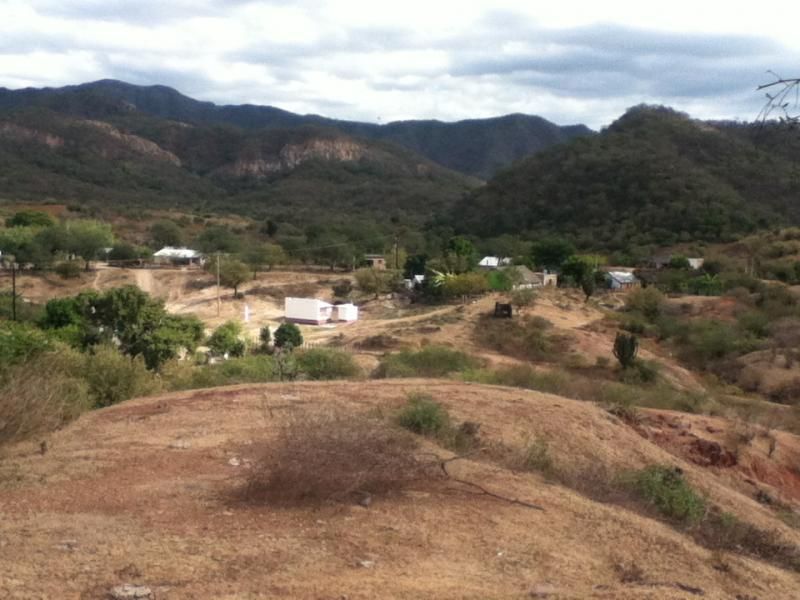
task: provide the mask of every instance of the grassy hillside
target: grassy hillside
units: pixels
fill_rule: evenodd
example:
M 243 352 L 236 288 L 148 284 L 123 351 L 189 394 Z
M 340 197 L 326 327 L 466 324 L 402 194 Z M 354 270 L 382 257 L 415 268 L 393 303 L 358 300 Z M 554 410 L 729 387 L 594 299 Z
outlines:
M 463 230 L 483 237 L 508 233 L 536 235 L 558 233 L 573 239 L 579 246 L 619 250 L 649 244 L 663 245 L 686 241 L 722 241 L 778 223 L 800 223 L 800 205 L 796 200 L 800 191 L 800 169 L 797 164 L 799 138 L 797 131 L 703 123 L 665 108 L 639 107 L 632 109 L 598 136 L 579 139 L 534 156 L 497 175 L 488 185 L 462 201 L 452 214 Z

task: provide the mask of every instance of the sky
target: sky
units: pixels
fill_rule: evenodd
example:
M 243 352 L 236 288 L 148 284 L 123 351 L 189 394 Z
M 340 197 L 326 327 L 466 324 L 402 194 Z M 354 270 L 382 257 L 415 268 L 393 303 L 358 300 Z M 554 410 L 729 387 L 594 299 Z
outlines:
M 754 88 L 773 79 L 770 70 L 784 77 L 800 77 L 800 2 L 742 3 L 712 0 L 673 0 L 661 3 L 624 1 L 402 0 L 398 2 L 343 0 L 300 0 L 293 2 L 233 0 L 0 0 L 0 86 L 10 88 L 58 86 L 111 78 L 143 85 L 166 84 L 189 96 L 222 104 L 263 103 L 295 112 L 371 122 L 433 118 L 448 121 L 518 113 L 537 114 L 559 124 L 583 123 L 597 129 L 610 123 L 630 106 L 645 103 L 669 105 L 699 118 L 755 120 L 765 98 Z

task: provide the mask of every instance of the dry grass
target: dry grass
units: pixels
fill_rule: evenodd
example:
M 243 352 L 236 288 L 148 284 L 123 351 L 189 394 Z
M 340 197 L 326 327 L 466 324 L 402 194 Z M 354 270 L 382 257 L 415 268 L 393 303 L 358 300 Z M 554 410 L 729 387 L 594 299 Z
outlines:
M 412 435 L 377 420 L 355 414 L 322 413 L 297 415 L 284 425 L 255 468 L 244 491 L 245 499 L 250 502 L 288 506 L 343 501 L 400 490 L 412 483 L 437 477 L 439 469 L 437 460 L 420 458 L 418 451 L 418 444 Z

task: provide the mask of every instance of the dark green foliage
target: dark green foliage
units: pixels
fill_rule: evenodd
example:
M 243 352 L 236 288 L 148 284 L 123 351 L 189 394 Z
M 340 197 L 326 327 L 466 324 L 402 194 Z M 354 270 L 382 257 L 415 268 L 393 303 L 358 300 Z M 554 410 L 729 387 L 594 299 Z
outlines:
M 343 299 L 349 299 L 353 292 L 353 287 L 351 279 L 343 279 L 336 283 L 332 287 L 332 291 L 335 297 Z
M 24 363 L 33 357 L 53 348 L 53 338 L 46 332 L 26 323 L 20 323 L 8 321 L 0 321 L 0 370 L 16 364 Z
M 261 383 L 280 380 L 275 360 L 272 356 L 258 354 L 238 358 L 234 358 L 211 365 L 195 366 L 185 362 L 172 361 L 164 367 L 162 375 L 166 387 L 173 390 L 195 389 L 247 383 Z
M 219 259 L 219 276 L 220 282 L 223 286 L 232 288 L 234 291 L 234 297 L 239 297 L 238 287 L 251 278 L 251 272 L 246 264 L 238 260 L 227 257 Z M 209 270 L 215 273 L 217 268 L 216 261 L 210 261 L 206 264 Z
M 268 325 L 261 328 L 259 332 L 259 341 L 261 345 L 261 350 L 267 350 L 272 340 L 272 336 L 270 327 Z
M 180 247 L 184 245 L 184 236 L 183 231 L 179 225 L 171 220 L 159 220 L 152 224 L 149 229 L 150 241 L 154 248 L 159 249 L 167 246 L 176 247 Z
M 154 374 L 147 369 L 142 356 L 131 357 L 121 354 L 113 345 L 99 345 L 86 355 L 83 366 L 77 374 L 87 382 L 89 396 L 94 407 L 102 407 L 109 406 L 134 397 L 151 395 L 160 389 L 160 382 Z
M 82 266 L 78 261 L 68 260 L 66 261 L 61 261 L 55 265 L 54 270 L 59 276 L 65 279 L 72 279 L 77 278 L 81 275 Z
M 633 365 L 638 351 L 638 340 L 635 335 L 618 332 L 615 339 L 613 349 L 614 356 L 617 358 L 623 368 L 626 369 Z
M 374 376 L 387 378 L 396 377 L 441 377 L 448 374 L 477 367 L 479 361 L 460 351 L 441 346 L 427 346 L 418 351 L 406 350 L 384 356 Z
M 450 427 L 450 418 L 446 409 L 434 400 L 430 395 L 422 393 L 410 394 L 406 405 L 398 415 L 397 420 L 399 425 L 415 433 L 422 435 L 436 436 Z
M 242 327 L 237 321 L 227 321 L 216 329 L 209 338 L 208 345 L 213 354 L 220 356 L 240 357 L 244 355 L 246 348 L 245 340 L 241 339 L 242 333 Z
M 703 518 L 706 508 L 706 504 L 703 498 L 697 494 L 685 480 L 680 470 L 670 467 L 654 465 L 631 474 L 625 478 L 631 489 L 665 516 L 678 522 L 690 524 L 698 522 Z
M 487 276 L 489 289 L 493 291 L 510 291 L 513 285 L 511 279 L 506 271 L 500 270 L 493 270 Z
M 565 262 L 575 253 L 575 249 L 573 245 L 565 239 L 551 237 L 538 240 L 532 245 L 532 258 L 533 262 L 537 267 L 554 270 L 560 269 Z
M 618 250 L 626 252 L 649 245 L 668 245 L 692 240 L 726 241 L 774 223 L 800 222 L 800 210 L 795 200 L 800 189 L 795 162 L 797 149 L 796 134 L 768 127 L 701 124 L 669 109 L 636 106 L 600 134 L 557 146 L 519 163 L 497 175 L 488 185 L 465 198 L 451 213 L 458 229 L 474 235 L 489 237 L 504 233 L 527 234 L 532 238 L 557 232 L 584 248 Z
M 513 357 L 526 360 L 541 361 L 548 361 L 555 360 L 561 353 L 562 349 L 557 341 L 549 331 L 552 327 L 551 323 L 542 317 L 524 317 L 512 319 L 496 319 L 490 316 L 484 316 L 475 329 L 474 335 L 477 343 L 482 346 Z
M 587 301 L 594 293 L 596 289 L 596 283 L 593 274 L 587 274 L 580 282 L 581 288 L 585 296 Z
M 290 350 L 302 346 L 303 342 L 303 336 L 298 326 L 293 323 L 282 323 L 277 329 L 274 334 L 274 343 L 277 348 L 286 349 Z
M 227 227 L 215 225 L 204 229 L 195 241 L 198 249 L 202 252 L 209 254 L 218 252 L 225 253 L 236 253 L 240 250 L 241 244 L 240 239 L 231 231 Z
M 46 213 L 38 211 L 28 210 L 17 212 L 6 220 L 6 227 L 49 227 L 55 225 L 54 220 Z
M 352 355 L 346 352 L 330 348 L 315 348 L 301 351 L 295 355 L 298 367 L 303 375 L 312 380 L 345 379 L 357 377 L 361 372 Z

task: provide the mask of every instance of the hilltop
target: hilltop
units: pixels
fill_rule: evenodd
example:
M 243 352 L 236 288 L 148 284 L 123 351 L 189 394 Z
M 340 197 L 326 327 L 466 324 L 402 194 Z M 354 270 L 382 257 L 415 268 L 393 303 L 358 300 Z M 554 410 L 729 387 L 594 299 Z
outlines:
M 795 163 L 800 151 L 800 133 L 770 124 L 765 126 L 703 122 L 666 108 L 642 106 L 632 109 L 597 136 L 581 138 L 535 155 L 498 174 L 488 185 L 463 199 L 450 215 L 463 231 L 485 237 L 511 233 L 524 236 L 563 235 L 574 241 L 579 247 L 622 251 L 649 245 L 663 246 L 682 242 L 723 241 L 778 224 L 800 223 L 800 206 L 797 202 L 800 183 Z
M 248 130 L 291 128 L 307 125 L 323 126 L 368 139 L 388 141 L 406 148 L 443 166 L 471 176 L 487 179 L 498 170 L 525 156 L 570 139 L 591 134 L 591 130 L 582 125 L 558 126 L 541 117 L 517 114 L 487 119 L 474 119 L 450 123 L 428 120 L 392 122 L 384 125 L 340 120 L 314 115 L 301 115 L 270 106 L 246 105 L 218 105 L 193 99 L 167 86 L 138 86 L 115 80 L 103 80 L 95 82 L 58 88 L 10 90 L 0 87 L 0 109 L 37 106 L 46 107 L 63 114 L 102 119 L 136 112 L 153 117 L 197 125 L 231 125 Z

